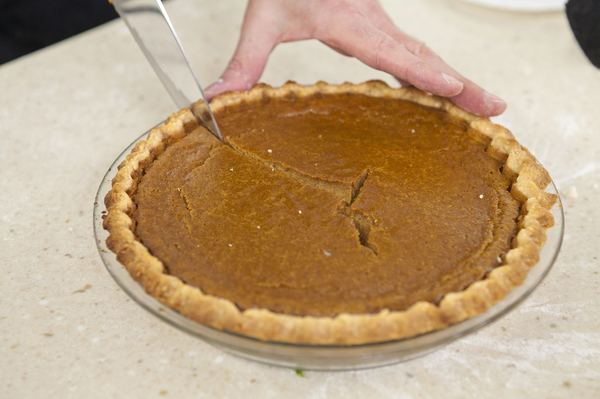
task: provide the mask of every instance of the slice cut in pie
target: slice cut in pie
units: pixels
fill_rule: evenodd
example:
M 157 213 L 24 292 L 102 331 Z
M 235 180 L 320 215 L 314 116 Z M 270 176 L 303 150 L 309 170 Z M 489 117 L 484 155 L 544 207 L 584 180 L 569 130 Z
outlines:
M 277 90 L 263 84 L 243 93 L 225 93 L 210 104 L 224 138 L 224 144 L 199 125 L 190 110 L 180 110 L 138 144 L 122 164 L 105 201 L 108 212 L 103 224 L 109 232 L 108 246 L 147 292 L 191 319 L 211 326 L 263 340 L 297 343 L 350 345 L 399 339 L 438 329 L 484 312 L 524 280 L 528 269 L 537 263 L 547 228 L 554 224 L 550 210 L 557 198 L 543 190 L 551 182 L 548 174 L 506 129 L 458 108 L 449 101 L 411 88 L 392 89 L 381 82 L 332 86 L 322 82 L 307 88 L 290 82 Z

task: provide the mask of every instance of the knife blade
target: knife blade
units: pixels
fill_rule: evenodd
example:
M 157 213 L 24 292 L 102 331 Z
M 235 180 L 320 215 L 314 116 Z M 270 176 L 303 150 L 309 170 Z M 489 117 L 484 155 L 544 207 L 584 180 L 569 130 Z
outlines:
M 192 103 L 197 102 L 193 111 L 197 117 L 219 140 L 224 141 L 208 102 L 188 59 L 185 52 L 161 0 L 112 0 L 113 5 L 129 29 L 132 35 L 178 108 L 191 108 Z

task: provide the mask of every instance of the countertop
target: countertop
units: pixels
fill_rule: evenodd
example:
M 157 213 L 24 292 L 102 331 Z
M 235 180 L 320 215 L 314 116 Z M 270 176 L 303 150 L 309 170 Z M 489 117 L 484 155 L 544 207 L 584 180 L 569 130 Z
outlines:
M 92 209 L 97 188 L 111 163 L 135 138 L 177 110 L 122 22 L 117 20 L 0 67 L 0 317 L 0 398 L 116 398 L 155 397 L 334 398 L 367 397 L 390 398 L 466 397 L 555 398 L 600 398 L 600 239 L 600 71 L 587 60 L 573 36 L 563 11 L 522 13 L 495 10 L 453 0 L 386 1 L 382 4 L 400 28 L 424 41 L 458 71 L 507 101 L 509 110 L 493 120 L 508 127 L 548 169 L 563 197 L 566 228 L 561 254 L 547 278 L 521 306 L 493 324 L 419 359 L 386 367 L 348 372 L 305 371 L 302 378 L 294 370 L 262 364 L 227 354 L 160 321 L 131 300 L 106 271 L 95 246 L 92 224 Z M 206 1 L 177 0 L 168 3 L 168 9 L 201 82 L 206 86 L 219 77 L 236 45 L 246 2 L 236 0 Z M 395 85 L 393 78 L 340 55 L 315 40 L 277 46 L 260 81 L 277 86 L 290 79 L 307 84 L 322 80 L 337 83 L 381 79 Z

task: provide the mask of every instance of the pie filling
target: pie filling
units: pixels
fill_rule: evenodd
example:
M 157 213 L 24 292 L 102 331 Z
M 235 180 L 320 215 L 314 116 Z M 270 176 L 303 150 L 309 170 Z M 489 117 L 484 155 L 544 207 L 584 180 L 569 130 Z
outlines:
M 486 155 L 486 145 L 467 134 L 467 124 L 443 112 L 408 102 L 353 94 L 317 95 L 307 98 L 232 106 L 216 116 L 226 143 L 221 143 L 200 127 L 172 144 L 146 169 L 133 197 L 137 209 L 132 213 L 137 238 L 165 265 L 168 273 L 212 296 L 228 299 L 241 309 L 258 308 L 291 315 L 333 316 L 342 313 L 374 313 L 383 309 L 404 310 L 420 300 L 437 304 L 446 293 L 461 291 L 500 264 L 518 230 L 520 203 L 509 192 L 511 181 L 500 172 L 503 163 Z

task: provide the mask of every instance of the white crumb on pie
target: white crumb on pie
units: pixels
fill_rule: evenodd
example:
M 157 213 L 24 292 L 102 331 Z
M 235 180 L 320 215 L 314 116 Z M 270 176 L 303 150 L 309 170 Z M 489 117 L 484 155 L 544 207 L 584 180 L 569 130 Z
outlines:
M 327 256 L 331 256 L 331 253 L 330 253 L 324 249 L 323 248 L 323 253 Z
M 411 133 L 414 133 L 412 134 L 416 133 L 416 130 L 415 129 L 411 129 Z
M 274 171 L 274 168 L 272 168 L 271 171 Z
M 230 168 L 230 171 L 233 171 L 233 168 Z
M 229 247 L 232 247 L 232 244 L 228 244 Z
M 268 153 L 272 153 L 272 149 L 268 149 L 268 151 L 267 149 Z
M 322 138 L 322 135 L 317 136 L 320 138 Z
M 484 195 L 482 194 L 478 197 L 482 199 L 483 197 L 484 199 Z
M 499 257 L 498 255 L 497 260 L 499 263 L 502 263 L 502 259 L 500 255 Z
M 578 193 L 576 187 L 572 186 L 565 192 L 565 197 L 570 199 L 574 199 L 578 198 Z
M 260 229 L 260 226 L 257 226 L 258 229 Z
M 298 210 L 299 214 L 302 214 L 302 211 L 300 209 L 299 212 Z

